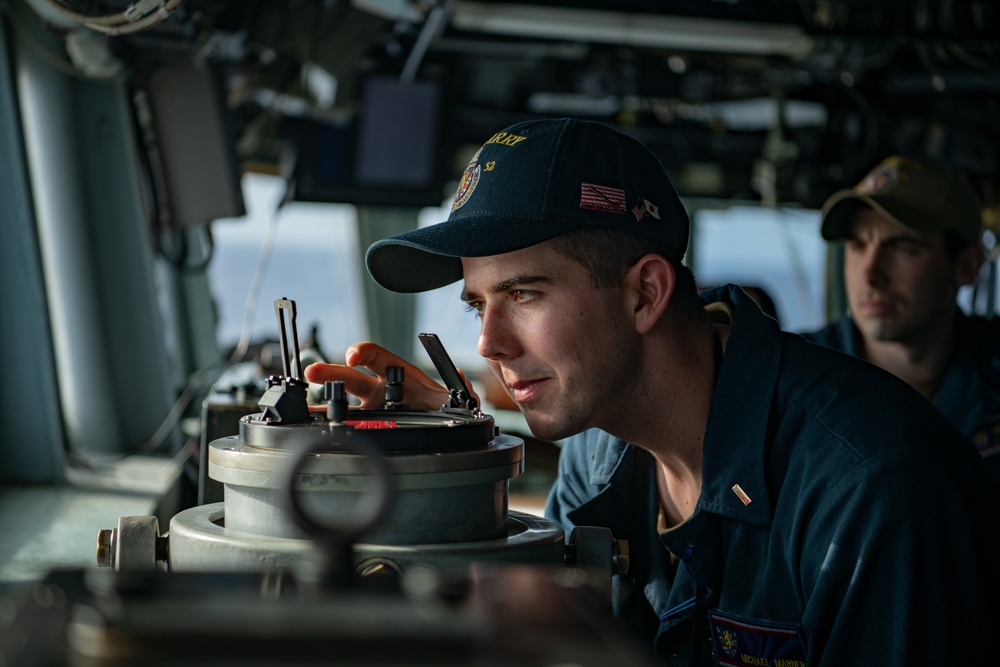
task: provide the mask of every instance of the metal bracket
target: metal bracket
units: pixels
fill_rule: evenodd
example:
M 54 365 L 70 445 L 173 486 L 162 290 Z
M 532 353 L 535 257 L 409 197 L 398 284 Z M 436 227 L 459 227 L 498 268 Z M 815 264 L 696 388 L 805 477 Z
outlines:
M 463 408 L 474 413 L 478 411 L 478 402 L 472 395 L 437 335 L 430 333 L 420 333 L 418 337 L 431 359 L 435 367 L 449 390 L 449 404 L 445 407 L 456 408 Z

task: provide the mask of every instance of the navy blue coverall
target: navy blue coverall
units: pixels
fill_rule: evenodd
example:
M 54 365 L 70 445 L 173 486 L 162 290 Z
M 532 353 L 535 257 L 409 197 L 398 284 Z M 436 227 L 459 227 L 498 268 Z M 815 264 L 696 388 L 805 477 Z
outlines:
M 736 286 L 726 286 L 701 294 L 705 302 L 722 301 L 733 306 L 732 328 L 716 383 L 704 443 L 702 491 L 693 517 L 660 535 L 657 528 L 658 505 L 652 456 L 641 449 L 594 429 L 564 442 L 558 472 L 545 512 L 569 533 L 573 526 L 605 526 L 630 545 L 630 571 L 616 578 L 616 613 L 649 642 L 663 664 L 696 665 L 815 666 L 873 665 L 886 666 L 998 664 L 1000 651 L 994 639 L 1000 604 L 1000 486 L 973 446 L 926 400 L 900 380 L 874 366 L 782 331 Z M 636 419 L 659 406 L 636 406 Z
M 968 436 L 980 450 L 1000 446 L 1000 319 L 989 320 L 979 317 L 969 317 L 959 311 L 955 323 L 954 354 L 933 402 L 957 428 Z M 817 331 L 801 334 L 807 339 L 858 357 L 858 343 L 861 335 L 852 319 L 847 317 Z

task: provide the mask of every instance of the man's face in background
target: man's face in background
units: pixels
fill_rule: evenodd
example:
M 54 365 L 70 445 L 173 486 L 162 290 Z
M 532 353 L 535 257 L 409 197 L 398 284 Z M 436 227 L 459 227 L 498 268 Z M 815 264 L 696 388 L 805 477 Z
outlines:
M 862 206 L 853 214 L 845 241 L 844 268 L 845 289 L 852 317 L 866 340 L 895 341 L 905 343 L 915 342 L 925 335 L 935 335 L 943 321 L 950 321 L 955 311 L 957 290 L 966 281 L 956 262 L 948 260 L 945 252 L 943 232 L 918 232 L 883 216 L 870 207 Z

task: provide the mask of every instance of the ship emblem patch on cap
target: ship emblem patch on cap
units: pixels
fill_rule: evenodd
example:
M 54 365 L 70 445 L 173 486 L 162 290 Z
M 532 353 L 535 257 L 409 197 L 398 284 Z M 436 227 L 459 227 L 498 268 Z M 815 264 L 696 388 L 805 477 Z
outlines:
M 581 193 L 580 208 L 584 209 L 618 213 L 626 213 L 626 198 L 625 191 L 620 188 L 599 185 L 583 182 L 581 186 Z
M 899 181 L 899 174 L 897 168 L 900 165 L 898 160 L 890 159 L 885 161 L 870 172 L 858 185 L 855 189 L 859 194 L 875 194 L 893 186 Z
M 479 163 L 479 157 L 482 149 L 480 148 L 473 157 L 467 167 L 463 174 L 452 205 L 451 210 L 454 211 L 466 203 L 474 190 L 480 178 L 481 172 L 481 166 Z

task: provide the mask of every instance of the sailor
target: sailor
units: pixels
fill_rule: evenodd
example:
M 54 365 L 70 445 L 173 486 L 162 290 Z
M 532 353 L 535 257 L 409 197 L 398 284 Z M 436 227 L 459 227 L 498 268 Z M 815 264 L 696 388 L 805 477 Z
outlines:
M 666 665 L 894 665 L 987 664 L 996 659 L 992 631 L 998 624 L 1000 542 L 995 537 L 1000 487 L 983 460 L 944 416 L 902 381 L 874 366 L 784 332 L 738 287 L 726 286 L 698 294 L 692 274 L 681 261 L 688 244 L 689 219 L 659 159 L 638 141 L 604 124 L 567 119 L 523 121 L 503 130 L 518 141 L 485 143 L 472 159 L 447 221 L 375 242 L 366 254 L 367 269 L 379 285 L 398 292 L 420 292 L 463 280 L 462 298 L 481 321 L 478 349 L 538 438 L 565 441 L 545 514 L 569 531 L 577 525 L 605 526 L 630 544 L 630 571 L 616 579 L 616 611 Z M 369 405 L 378 404 L 388 366 L 403 365 L 410 404 L 431 409 L 442 405 L 447 391 L 413 366 L 371 342 L 349 348 L 344 365 L 311 365 L 305 372 L 311 382 L 338 380 Z
M 857 186 L 834 193 L 824 205 L 821 233 L 827 241 L 844 241 L 843 275 L 849 314 L 818 331 L 805 334 L 809 339 L 856 356 L 897 375 L 931 401 L 982 451 L 1000 446 L 1000 320 L 965 315 L 955 300 L 960 286 L 976 283 L 984 258 L 982 243 L 982 205 L 976 192 L 962 173 L 931 161 L 893 156 L 879 163 Z

